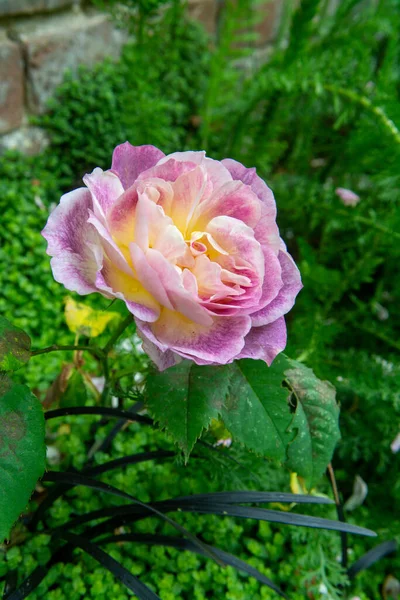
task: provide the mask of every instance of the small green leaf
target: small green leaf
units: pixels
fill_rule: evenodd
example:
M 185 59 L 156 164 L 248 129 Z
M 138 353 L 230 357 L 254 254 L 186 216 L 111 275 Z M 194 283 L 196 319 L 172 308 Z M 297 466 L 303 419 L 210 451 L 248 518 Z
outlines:
M 62 395 L 60 399 L 60 407 L 65 408 L 76 406 L 83 406 L 86 404 L 87 396 L 87 392 L 83 377 L 80 372 L 75 370 L 70 376 L 68 380 L 67 386 L 65 391 Z
M 247 359 L 236 361 L 227 367 L 231 372 L 231 380 L 230 393 L 221 414 L 223 421 L 234 438 L 256 453 L 281 462 L 285 461 L 287 448 L 295 435 L 287 430 L 293 418 L 290 412 L 288 403 L 289 391 L 281 385 L 284 379 L 283 371 L 288 362 L 285 356 L 281 355 L 276 358 L 270 368 L 264 362 Z
M 339 421 L 339 407 L 336 401 L 336 392 L 334 386 L 329 382 L 319 380 L 311 369 L 293 360 L 288 360 L 289 368 L 285 370 L 285 380 L 292 393 L 292 400 L 296 407 L 290 430 L 295 432 L 296 436 L 288 451 L 288 466 L 306 480 L 306 484 L 309 489 L 320 479 L 332 458 L 335 447 L 340 438 Z
M 183 361 L 177 365 L 162 372 L 152 372 L 147 380 L 146 394 L 147 404 L 156 421 L 169 432 L 174 440 L 182 449 L 187 459 L 197 438 L 201 435 L 203 429 L 208 427 L 212 419 L 217 418 L 222 409 L 228 391 L 230 372 L 225 367 L 199 366 L 189 361 Z
M 22 330 L 14 326 L 6 319 L 0 316 L 0 371 L 13 371 L 18 369 L 29 361 L 31 341 L 28 335 Z
M 26 386 L 14 383 L 4 375 L 0 379 L 0 543 L 9 536 L 10 529 L 26 506 L 38 479 L 43 473 L 45 469 L 45 431 L 44 416 L 41 404 Z

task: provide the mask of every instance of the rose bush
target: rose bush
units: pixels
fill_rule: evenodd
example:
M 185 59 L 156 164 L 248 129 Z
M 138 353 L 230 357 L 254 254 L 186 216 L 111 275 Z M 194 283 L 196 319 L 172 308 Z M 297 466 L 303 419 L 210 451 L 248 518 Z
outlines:
M 86 186 L 65 194 L 49 218 L 43 234 L 47 241 L 54 278 L 67 288 L 82 294 L 99 292 L 108 298 L 118 298 L 124 301 L 134 317 L 146 351 L 162 370 L 184 357 L 200 364 L 225 364 L 239 358 L 261 359 L 269 364 L 286 346 L 286 328 L 284 316 L 291 308 L 302 285 L 299 272 L 280 237 L 276 221 L 276 206 L 272 192 L 256 172 L 231 159 L 217 161 L 206 157 L 204 152 L 178 152 L 168 156 L 153 146 L 133 146 L 127 142 L 114 148 L 111 170 L 103 171 L 99 168 L 82 178 Z

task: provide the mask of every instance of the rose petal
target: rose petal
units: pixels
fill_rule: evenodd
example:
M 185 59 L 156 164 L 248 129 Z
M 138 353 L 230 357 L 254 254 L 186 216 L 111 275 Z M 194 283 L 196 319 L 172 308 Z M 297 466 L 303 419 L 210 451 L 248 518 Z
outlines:
M 287 331 L 284 316 L 271 323 L 260 327 L 252 327 L 245 339 L 245 343 L 244 347 L 236 357 L 237 359 L 248 358 L 262 360 L 270 366 L 277 355 L 285 349 L 287 340 Z
M 177 180 L 179 176 L 196 168 L 196 164 L 192 162 L 181 162 L 169 157 L 165 157 L 155 166 L 141 173 L 137 180 L 144 181 L 152 179 L 160 179 L 166 182 L 173 182 Z
M 212 183 L 214 191 L 216 190 L 227 182 L 232 181 L 232 177 L 227 169 L 222 162 L 208 158 L 203 150 L 195 152 L 191 151 L 179 152 L 173 153 L 160 160 L 158 164 L 161 165 L 172 159 L 181 163 L 190 162 L 190 163 L 203 166 L 207 174 L 207 178 Z
M 250 267 L 257 273 L 262 283 L 264 270 L 264 258 L 263 251 L 259 242 L 255 239 L 253 230 L 241 221 L 232 217 L 226 216 L 219 216 L 211 220 L 208 224 L 206 230 L 223 250 L 228 253 L 229 257 L 239 259 L 241 265 L 247 264 Z M 225 268 L 225 264 L 224 256 L 210 256 L 210 258 L 218 262 Z
M 277 251 L 279 247 L 279 231 L 276 222 L 276 203 L 272 191 L 262 179 L 257 174 L 255 168 L 247 168 L 240 163 L 232 159 L 225 159 L 221 162 L 229 171 L 234 180 L 238 180 L 249 186 L 252 190 L 262 202 L 261 215 L 260 219 L 255 229 L 255 237 L 263 244 L 267 244 Z
M 128 275 L 133 276 L 133 272 L 126 258 L 119 247 L 115 242 L 110 234 L 99 219 L 90 210 L 89 212 L 88 223 L 92 224 L 98 232 L 101 243 L 109 259 L 122 271 Z
M 110 209 L 106 216 L 108 227 L 113 237 L 118 243 L 128 247 L 130 242 L 133 241 L 135 216 L 136 205 L 138 200 L 137 185 L 133 185 L 122 194 Z
M 257 327 L 271 323 L 289 312 L 293 306 L 297 295 L 302 288 L 301 276 L 299 271 L 291 256 L 286 252 L 280 251 L 278 256 L 281 267 L 283 285 L 275 298 L 262 309 L 251 314 L 253 325 Z
M 144 321 L 154 321 L 158 319 L 160 314 L 160 305 L 144 287 L 141 283 L 120 270 L 107 258 L 105 257 L 102 270 L 97 274 L 96 281 L 96 286 L 105 295 L 123 300 L 132 314 L 136 317 Z
M 91 174 L 86 174 L 82 179 L 92 194 L 94 211 L 95 215 L 104 223 L 106 214 L 111 207 L 123 193 L 124 189 L 120 180 L 116 174 L 109 171 L 104 171 L 99 168 L 95 168 Z
M 142 346 L 143 350 L 150 358 L 155 364 L 158 367 L 159 371 L 163 371 L 170 367 L 174 366 L 183 360 L 181 357 L 170 350 L 166 350 L 165 352 L 161 351 L 158 347 L 142 334 L 142 333 L 138 328 L 137 332 L 139 336 L 142 340 Z
M 174 309 L 195 323 L 205 326 L 210 326 L 213 321 L 206 308 L 202 306 L 197 298 L 187 291 L 182 282 L 182 276 L 174 266 L 165 259 L 158 250 L 149 249 L 146 255 L 146 260 L 151 267 L 157 273 L 159 281 L 163 286 Z
M 158 273 L 150 264 L 147 257 L 139 246 L 135 243 L 131 243 L 129 247 L 133 266 L 135 270 L 136 277 L 154 298 L 162 305 L 173 310 L 173 306 L 163 285 L 160 280 Z
M 164 206 L 166 213 L 171 216 L 174 223 L 180 230 L 187 239 L 191 230 L 187 232 L 188 225 L 197 206 L 202 202 L 204 198 L 210 195 L 212 191 L 212 185 L 207 179 L 206 173 L 200 165 L 191 170 L 180 175 L 172 185 L 173 191 L 173 200 L 168 208 Z
M 235 218 L 244 222 L 245 224 L 254 229 L 261 217 L 261 203 L 250 187 L 238 181 L 230 181 L 222 186 L 207 199 L 199 204 L 195 211 L 190 224 L 190 231 L 197 230 L 202 231 L 213 218 L 219 216 L 227 216 Z
M 132 146 L 129 142 L 125 142 L 114 149 L 112 160 L 112 169 L 119 177 L 125 190 L 134 184 L 140 174 L 154 166 L 161 158 L 165 156 L 163 152 L 152 145 Z
M 241 181 L 245 184 L 248 185 L 257 196 L 267 206 L 269 215 L 276 219 L 276 205 L 272 190 L 267 185 L 257 174 L 255 168 L 247 168 L 239 162 L 232 159 L 223 159 L 221 162 L 230 173 L 233 180 Z
M 247 316 L 219 318 L 215 317 L 212 325 L 207 327 L 194 323 L 178 313 L 164 308 L 158 321 L 152 324 L 137 322 L 138 327 L 147 338 L 163 351 L 169 349 L 178 354 L 201 364 L 226 364 L 239 354 L 244 345 L 244 339 L 251 326 L 251 319 Z
M 168 261 L 192 266 L 194 261 L 181 233 L 175 225 L 174 221 L 168 216 L 164 212 L 163 208 L 149 199 L 147 191 L 139 194 L 139 199 L 136 208 L 135 218 L 134 239 L 138 246 L 146 253 L 149 247 L 159 251 Z
M 98 234 L 92 225 L 88 222 L 89 210 L 93 208 L 91 193 L 85 188 L 80 188 L 62 196 L 60 203 L 51 214 L 45 227 L 42 232 L 43 237 L 48 241 L 47 253 L 52 256 L 51 265 L 54 277 L 56 281 L 63 284 L 67 289 L 77 292 L 82 295 L 88 294 L 96 291 L 95 281 L 97 272 L 101 266 L 90 246 L 99 244 Z

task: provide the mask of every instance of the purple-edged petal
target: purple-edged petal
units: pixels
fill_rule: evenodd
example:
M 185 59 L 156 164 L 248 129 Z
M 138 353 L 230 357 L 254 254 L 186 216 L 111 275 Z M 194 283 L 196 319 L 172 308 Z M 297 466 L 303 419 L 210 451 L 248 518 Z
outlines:
M 231 317 L 215 317 L 212 325 L 208 327 L 194 323 L 176 312 L 164 308 L 158 321 L 151 324 L 137 321 L 137 325 L 144 335 L 162 351 L 169 349 L 178 354 L 195 362 L 199 360 L 200 364 L 226 364 L 232 361 L 241 351 L 244 345 L 244 339 L 251 327 L 251 320 L 249 316 Z
M 286 252 L 280 251 L 278 256 L 281 267 L 283 285 L 275 298 L 263 308 L 251 315 L 252 321 L 254 326 L 260 326 L 269 324 L 290 311 L 294 304 L 297 295 L 302 288 L 301 275 L 295 263 L 290 255 Z
M 150 145 L 136 146 L 132 146 L 129 142 L 125 142 L 114 149 L 112 160 L 112 169 L 119 177 L 125 190 L 128 189 L 136 180 L 142 172 L 151 168 L 161 159 L 166 155 L 163 152 L 154 146 Z
M 232 159 L 225 159 L 221 162 L 229 171 L 234 180 L 238 180 L 249 186 L 252 190 L 262 202 L 262 207 L 260 220 L 255 228 L 255 236 L 263 245 L 268 244 L 276 250 L 279 248 L 279 231 L 276 222 L 276 205 L 273 192 L 267 185 L 257 174 L 255 168 L 247 168 L 240 163 Z
M 124 189 L 118 176 L 114 173 L 110 171 L 104 171 L 99 168 L 95 168 L 91 174 L 86 174 L 82 179 L 92 194 L 94 213 L 99 218 L 105 223 L 105 218 L 108 211 L 123 193 Z
M 178 152 L 168 155 L 158 162 L 160 165 L 172 159 L 181 163 L 189 162 L 196 165 L 201 165 L 206 171 L 208 180 L 212 183 L 214 191 L 232 179 L 232 177 L 228 169 L 224 166 L 222 162 L 206 157 L 205 151 L 187 151 L 185 152 Z
M 218 216 L 211 220 L 207 225 L 206 232 L 210 234 L 215 241 L 227 254 L 212 256 L 210 260 L 215 260 L 225 267 L 225 256 L 227 256 L 226 260 L 231 259 L 237 260 L 239 265 L 246 265 L 254 270 L 262 281 L 264 270 L 264 259 L 263 250 L 259 242 L 255 239 L 253 230 L 241 221 L 232 217 L 224 216 Z
M 247 168 L 239 162 L 232 159 L 225 159 L 220 162 L 229 170 L 233 180 L 238 180 L 251 187 L 253 191 L 268 208 L 269 213 L 272 217 L 276 218 L 276 205 L 272 190 L 267 185 L 257 174 L 255 168 Z
M 227 216 L 235 218 L 244 222 L 245 224 L 254 229 L 258 223 L 261 217 L 261 203 L 250 187 L 239 181 L 230 181 L 222 186 L 207 199 L 200 203 L 194 212 L 190 225 L 190 229 L 201 231 L 206 228 L 208 223 L 215 217 L 222 216 Z
M 260 327 L 253 327 L 247 335 L 245 339 L 245 344 L 241 352 L 236 357 L 236 359 L 247 358 L 262 360 L 270 365 L 278 354 L 285 349 L 287 340 L 287 331 L 284 316 L 271 323 Z
M 196 164 L 192 162 L 181 162 L 169 157 L 165 157 L 160 163 L 149 169 L 141 173 L 139 177 L 139 181 L 145 181 L 153 179 L 159 179 L 168 182 L 175 182 L 179 176 L 196 168 Z
M 170 350 L 162 351 L 153 343 L 149 339 L 144 336 L 142 332 L 138 328 L 137 332 L 139 336 L 142 340 L 142 346 L 143 350 L 150 358 L 156 365 L 160 371 L 163 371 L 170 367 L 174 366 L 183 360 L 181 357 Z
M 253 310 L 249 311 L 252 317 L 255 312 L 263 308 L 272 302 L 278 295 L 283 286 L 282 273 L 282 268 L 279 259 L 274 250 L 267 246 L 263 246 L 264 264 L 264 278 L 262 284 L 262 290 L 256 306 L 253 306 Z
M 93 226 L 88 222 L 89 212 L 93 207 L 91 193 L 85 188 L 80 188 L 62 196 L 60 203 L 51 214 L 42 233 L 43 237 L 48 241 L 47 253 L 52 256 L 51 265 L 54 277 L 56 281 L 63 284 L 67 289 L 77 292 L 82 295 L 88 294 L 96 291 L 95 279 L 101 264 L 90 246 L 99 244 L 98 234 Z

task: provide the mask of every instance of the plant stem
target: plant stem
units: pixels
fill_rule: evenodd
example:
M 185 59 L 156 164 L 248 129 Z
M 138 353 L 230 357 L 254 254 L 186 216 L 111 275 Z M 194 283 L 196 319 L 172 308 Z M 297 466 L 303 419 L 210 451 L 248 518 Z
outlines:
M 339 492 L 333 468 L 330 462 L 327 468 L 329 475 L 336 506 L 338 518 L 340 522 L 345 522 L 344 514 L 342 505 L 340 499 Z M 347 535 L 345 532 L 341 532 L 342 557 L 341 562 L 343 568 L 346 569 L 348 561 L 347 552 Z
M 105 379 L 105 384 L 101 396 L 100 400 L 103 405 L 107 402 L 111 386 L 109 367 L 108 360 L 108 355 L 119 338 L 125 330 L 133 321 L 133 317 L 131 313 L 120 323 L 107 343 L 102 350 L 103 355 L 102 359 L 103 371 Z
M 120 324 L 115 331 L 103 349 L 103 352 L 106 356 L 110 352 L 116 342 L 128 326 L 133 322 L 133 317 L 130 313 Z
M 400 143 L 400 132 L 392 120 L 388 118 L 383 109 L 373 104 L 368 97 L 358 94 L 354 91 L 324 83 L 323 88 L 333 94 L 339 95 L 349 100 L 355 104 L 359 104 L 375 116 L 375 117 L 399 145 Z
M 100 348 L 94 346 L 76 345 L 60 345 L 54 344 L 46 348 L 31 351 L 31 356 L 35 356 L 47 353 L 61 351 L 87 351 L 91 353 L 95 356 L 98 357 L 102 356 L 103 352 Z

